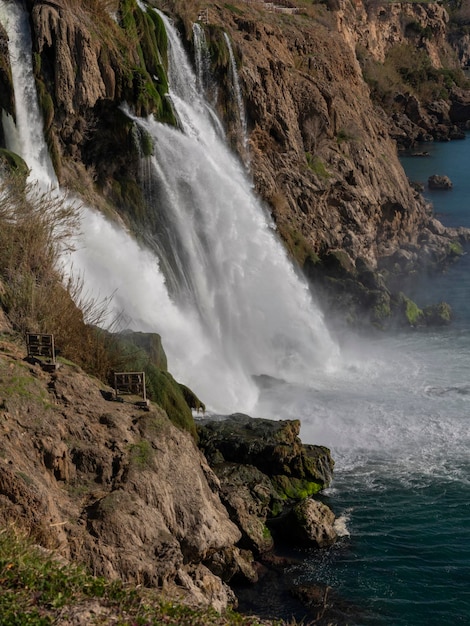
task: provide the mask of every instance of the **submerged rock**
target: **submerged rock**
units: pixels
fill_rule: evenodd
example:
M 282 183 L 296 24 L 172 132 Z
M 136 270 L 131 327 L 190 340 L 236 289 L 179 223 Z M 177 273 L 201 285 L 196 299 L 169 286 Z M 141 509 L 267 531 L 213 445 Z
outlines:
M 428 185 L 429 189 L 438 190 L 448 190 L 452 189 L 453 185 L 451 180 L 447 176 L 434 174 L 428 178 Z

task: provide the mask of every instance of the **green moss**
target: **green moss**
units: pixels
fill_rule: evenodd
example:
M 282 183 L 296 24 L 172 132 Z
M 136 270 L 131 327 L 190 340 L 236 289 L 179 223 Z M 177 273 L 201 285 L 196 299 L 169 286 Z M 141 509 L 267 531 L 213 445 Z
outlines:
M 307 498 L 320 492 L 324 485 L 319 482 L 295 478 L 289 478 L 283 475 L 281 476 L 275 476 L 271 479 L 274 487 L 279 496 L 283 500 L 294 500 L 299 501 Z
M 322 179 L 329 179 L 330 175 L 325 165 L 322 160 L 318 157 L 313 155 L 309 152 L 305 153 L 308 168 L 317 176 Z
M 29 400 L 41 403 L 45 409 L 50 407 L 48 394 L 34 377 L 31 376 L 28 365 L 21 362 L 16 364 L 12 368 L 12 362 L 8 366 L 6 362 L 0 360 L 0 397 L 5 399 L 12 398 L 19 400 Z
M 33 69 L 34 73 L 39 106 L 42 114 L 44 133 L 50 156 L 54 169 L 59 178 L 62 166 L 61 159 L 61 154 L 58 142 L 52 126 L 55 114 L 54 102 L 52 97 L 49 92 L 42 76 L 42 59 L 40 53 L 33 53 Z
M 103 606 L 110 615 L 105 621 L 127 626 L 159 626 L 163 624 L 178 624 L 182 626 L 216 626 L 221 624 L 221 615 L 212 609 L 194 609 L 163 598 L 157 591 L 116 581 L 111 582 L 102 577 L 91 576 L 83 568 L 72 565 L 64 566 L 33 545 L 32 541 L 16 536 L 9 527 L 0 532 L 0 578 L 2 582 L 0 593 L 0 607 L 1 623 L 5 626 L 49 626 L 63 622 L 63 614 L 73 614 L 92 599 L 99 606 Z M 260 626 L 260 621 L 251 617 L 244 617 L 228 609 L 222 621 L 229 626 Z M 104 623 L 99 615 L 89 623 Z
M 265 524 L 263 527 L 263 531 L 262 533 L 263 539 L 268 540 L 272 539 L 272 535 L 270 530 Z
M 191 409 L 204 410 L 205 406 L 189 388 L 177 382 L 167 370 L 166 356 L 163 349 L 160 336 L 156 334 L 136 333 L 120 335 L 119 340 L 123 354 L 122 371 L 144 371 L 146 376 L 146 383 L 147 397 L 158 405 L 165 411 L 172 422 L 179 427 L 190 432 L 196 440 L 197 437 L 195 425 Z
M 178 383 L 181 391 L 185 400 L 185 401 L 190 408 L 195 410 L 198 412 L 205 412 L 205 403 L 201 402 L 194 392 L 188 387 L 182 383 Z
M 423 313 L 425 318 L 428 325 L 437 326 L 443 326 L 447 325 L 451 322 L 453 314 L 451 306 L 447 302 L 442 302 L 437 304 L 428 306 L 423 309 Z
M 294 228 L 281 224 L 279 227 L 279 231 L 285 243 L 288 250 L 297 263 L 302 268 L 307 264 L 317 265 L 320 261 L 319 257 L 313 250 L 310 244 L 301 232 L 295 228 Z
M 391 312 L 390 303 L 384 302 L 380 302 L 374 306 L 372 314 L 372 319 L 373 323 L 379 323 L 390 318 Z
M 123 176 L 116 181 L 118 183 L 114 188 L 119 194 L 118 203 L 126 212 L 139 221 L 142 220 L 146 212 L 146 206 L 142 188 L 135 179 Z
M 12 174 L 22 177 L 26 180 L 29 172 L 29 169 L 25 161 L 17 154 L 6 149 L 0 148 L 0 163 L 5 165 Z
M 133 94 L 132 100 L 138 114 L 143 115 L 154 113 L 160 121 L 175 125 L 176 119 L 170 102 L 166 96 L 168 92 L 168 82 L 166 74 L 167 62 L 167 39 L 165 29 L 161 18 L 151 9 L 144 11 L 136 4 L 135 0 L 122 0 L 120 9 L 121 25 L 126 35 L 127 40 L 134 45 L 139 61 L 139 65 L 133 64 L 129 69 L 128 78 Z
M 225 36 L 225 31 L 220 27 L 213 25 L 209 25 L 206 30 L 209 50 L 212 66 L 212 70 L 216 73 L 221 70 L 224 70 L 228 68 L 230 63 L 230 57 Z
M 154 151 L 154 145 L 152 137 L 146 130 L 142 130 L 140 137 L 140 145 L 142 152 L 143 156 L 147 157 L 152 155 Z
M 186 400 L 185 394 L 182 388 L 169 372 L 162 371 L 149 365 L 145 368 L 148 396 L 155 402 L 166 412 L 170 420 L 178 427 L 191 433 L 194 438 L 197 439 L 196 429 L 191 410 Z
M 158 369 L 165 371 L 167 371 L 167 358 L 163 346 L 161 336 L 155 333 L 131 332 L 133 333 L 126 333 L 121 336 L 121 340 L 129 346 L 133 346 L 142 350 L 145 355 L 133 356 L 134 360 L 140 358 L 141 363 L 142 365 L 142 361 L 149 362 Z
M 150 466 L 153 455 L 153 450 L 151 444 L 147 440 L 143 439 L 137 443 L 130 446 L 130 457 L 131 463 L 137 466 L 141 469 L 143 469 Z
M 417 325 L 421 320 L 423 316 L 423 312 L 414 302 L 409 299 L 407 299 L 406 303 L 405 314 L 408 321 L 412 326 Z
M 454 241 L 449 243 L 449 254 L 452 255 L 456 256 L 460 256 L 462 255 L 464 251 L 462 246 L 458 241 Z
M 406 296 L 404 293 L 400 292 L 397 297 L 398 307 L 398 312 L 402 317 L 401 321 L 407 325 L 416 326 L 424 323 L 425 319 L 423 311 L 418 307 L 416 303 Z

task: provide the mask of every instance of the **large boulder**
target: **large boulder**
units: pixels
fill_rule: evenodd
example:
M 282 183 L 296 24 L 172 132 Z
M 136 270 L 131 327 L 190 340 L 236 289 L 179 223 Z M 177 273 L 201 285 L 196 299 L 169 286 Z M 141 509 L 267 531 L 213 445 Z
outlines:
M 305 489 L 317 492 L 328 486 L 332 478 L 332 472 L 334 463 L 327 447 L 303 444 L 299 438 L 300 420 L 283 420 L 277 421 L 251 417 L 243 414 L 233 414 L 223 419 L 213 420 L 206 419 L 198 421 L 198 432 L 200 440 L 200 446 L 212 467 L 217 466 L 224 462 L 230 462 L 254 466 L 270 477 L 283 476 L 293 485 L 302 480 Z
M 221 419 L 213 420 L 205 419 L 198 422 L 199 444 L 220 481 L 220 496 L 232 519 L 242 532 L 241 547 L 251 550 L 257 555 L 264 554 L 273 548 L 273 540 L 269 527 L 273 518 L 281 517 L 296 502 L 301 502 L 328 485 L 332 477 L 333 461 L 327 448 L 303 444 L 299 438 L 300 422 L 296 420 L 277 421 L 253 418 L 242 414 L 235 414 Z
M 283 519 L 281 527 L 284 537 L 292 543 L 323 548 L 333 544 L 337 540 L 338 536 L 335 526 L 335 515 L 328 506 L 319 501 L 310 498 L 295 505 Z

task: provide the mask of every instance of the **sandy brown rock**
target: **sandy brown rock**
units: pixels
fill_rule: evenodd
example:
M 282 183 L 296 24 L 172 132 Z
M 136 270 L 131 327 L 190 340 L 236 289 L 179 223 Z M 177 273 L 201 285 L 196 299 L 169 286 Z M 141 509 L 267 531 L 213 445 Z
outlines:
M 115 82 L 113 68 L 108 64 L 103 72 L 100 62 L 103 53 L 102 44 L 96 32 L 96 26 L 92 22 L 90 14 L 83 10 L 75 3 L 70 4 L 65 0 L 59 0 L 53 3 L 47 2 L 35 2 L 31 14 L 36 35 L 35 42 L 38 52 L 51 54 L 54 77 L 55 95 L 56 101 L 60 103 L 67 115 L 76 114 L 80 109 L 93 107 L 100 98 L 113 98 Z M 112 27 L 112 19 L 108 16 L 108 27 Z M 98 19 L 102 20 L 107 19 L 104 12 Z

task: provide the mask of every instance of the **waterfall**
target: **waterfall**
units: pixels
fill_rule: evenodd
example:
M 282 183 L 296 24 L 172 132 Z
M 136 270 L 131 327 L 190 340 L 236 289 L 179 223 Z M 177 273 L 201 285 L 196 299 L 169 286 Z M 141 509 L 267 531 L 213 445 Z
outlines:
M 199 23 L 193 23 L 193 39 L 194 45 L 197 86 L 199 93 L 204 94 L 207 98 L 207 93 L 212 87 L 211 72 L 210 70 L 211 60 L 204 29 Z
M 252 376 L 261 374 L 310 383 L 317 372 L 333 364 L 337 351 L 306 285 L 296 273 L 277 238 L 267 213 L 253 192 L 243 167 L 221 139 L 219 122 L 210 106 L 198 92 L 194 75 L 175 29 L 165 17 L 168 32 L 171 97 L 181 125 L 179 129 L 158 123 L 153 119 L 135 119 L 154 139 L 154 154 L 142 163 L 150 211 L 158 225 L 157 234 L 147 233 L 153 251 L 140 247 L 125 231 L 92 209 L 83 206 L 82 232 L 77 251 L 66 262 L 82 274 L 89 292 L 104 297 L 114 293 L 109 314 L 124 313 L 133 329 L 162 334 L 170 369 L 177 379 L 192 387 L 211 408 L 219 411 L 250 410 L 258 399 L 258 388 Z M 31 167 L 35 157 L 27 146 L 35 146 L 40 156 L 47 154 L 39 112 L 27 125 L 18 115 L 18 131 L 25 134 L 25 140 L 18 149 L 40 181 L 55 181 L 48 167 Z M 19 106 L 32 106 L 22 100 L 35 89 L 32 74 L 22 82 L 18 78 L 31 63 L 31 43 L 23 39 L 20 53 L 12 51 L 15 93 Z M 26 22 L 22 12 L 0 0 L 1 22 L 11 21 L 15 29 Z
M 9 51 L 11 62 L 12 76 L 15 87 L 15 104 L 16 122 L 3 110 L 2 115 L 2 121 L 7 144 L 10 150 L 20 155 L 26 162 L 30 169 L 29 181 L 40 181 L 41 185 L 47 187 L 56 186 L 56 178 L 43 135 L 43 125 L 39 107 L 32 66 L 31 45 L 31 36 L 28 15 L 18 3 L 0 0 L 0 20 L 7 32 L 9 40 Z
M 148 158 L 146 187 L 150 190 L 149 207 L 158 223 L 155 246 L 161 256 L 161 265 L 167 264 L 167 277 L 171 295 L 180 308 L 195 311 L 210 339 L 211 361 L 221 366 L 227 363 L 244 377 L 231 382 L 241 386 L 239 402 L 244 405 L 243 396 L 247 375 L 265 374 L 293 381 L 310 382 L 315 369 L 324 367 L 338 352 L 330 337 L 318 308 L 312 300 L 308 287 L 295 271 L 277 237 L 267 212 L 254 193 L 243 167 L 216 132 L 208 103 L 197 93 L 195 77 L 177 32 L 168 18 L 160 14 L 165 23 L 169 45 L 169 92 L 182 128 L 177 129 L 157 122 L 153 117 L 143 120 L 135 118 L 154 139 L 154 154 Z M 198 371 L 188 374 L 197 390 Z
M 248 153 L 248 144 L 247 125 L 244 104 L 241 91 L 238 72 L 234 54 L 230 39 L 226 32 L 224 32 L 224 36 L 227 46 L 229 54 L 233 93 L 237 107 L 239 134 L 242 140 L 243 156 L 246 161 Z

